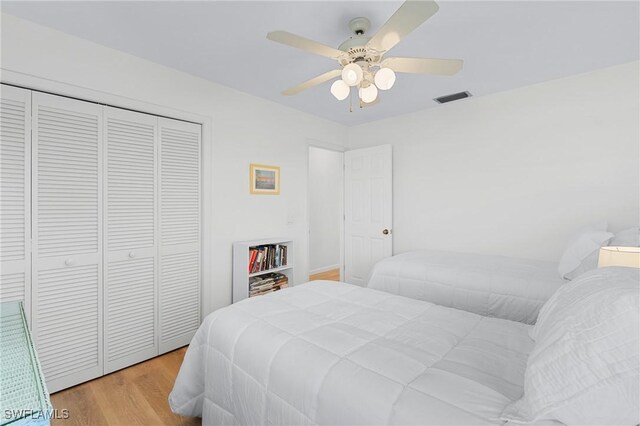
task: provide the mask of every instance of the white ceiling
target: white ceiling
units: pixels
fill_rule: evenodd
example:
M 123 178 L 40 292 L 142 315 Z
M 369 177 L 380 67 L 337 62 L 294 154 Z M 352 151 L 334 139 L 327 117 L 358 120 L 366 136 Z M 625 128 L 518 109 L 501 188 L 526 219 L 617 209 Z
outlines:
M 218 83 L 347 125 L 352 125 L 437 106 L 432 98 L 465 90 L 479 96 L 636 60 L 640 57 L 640 2 L 529 1 L 479 1 L 463 2 L 439 1 L 440 11 L 393 49 L 387 56 L 403 56 L 465 59 L 464 69 L 454 77 L 400 74 L 393 89 L 384 93 L 380 103 L 372 108 L 348 110 L 348 101 L 338 102 L 329 93 L 329 82 L 292 97 L 285 97 L 279 94 L 284 89 L 334 68 L 336 62 L 266 40 L 266 33 L 273 30 L 286 30 L 336 47 L 350 35 L 346 24 L 352 17 L 365 16 L 371 20 L 373 32 L 401 5 L 401 1 L 295 1 L 193 2 L 171 1 L 123 2 L 17 2 L 1 1 L 3 11 Z

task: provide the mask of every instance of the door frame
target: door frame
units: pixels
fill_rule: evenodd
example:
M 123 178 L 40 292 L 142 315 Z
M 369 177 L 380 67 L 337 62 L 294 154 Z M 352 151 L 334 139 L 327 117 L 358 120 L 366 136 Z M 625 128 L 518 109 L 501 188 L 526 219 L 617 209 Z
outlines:
M 309 174 L 310 170 L 309 158 L 310 148 L 315 148 L 342 153 L 342 169 L 340 191 L 340 202 L 339 213 L 341 218 L 340 222 L 339 239 L 339 259 L 340 281 L 344 281 L 345 244 L 344 235 L 345 202 L 344 195 L 344 153 L 349 149 L 340 145 L 313 139 L 307 139 L 306 148 L 306 157 L 307 181 L 306 185 L 307 189 L 307 193 L 306 208 L 307 212 L 306 216 L 307 230 L 306 246 L 307 256 L 307 282 L 311 271 L 310 266 L 310 246 L 311 242 L 310 233 L 310 203 L 311 199 L 310 182 Z

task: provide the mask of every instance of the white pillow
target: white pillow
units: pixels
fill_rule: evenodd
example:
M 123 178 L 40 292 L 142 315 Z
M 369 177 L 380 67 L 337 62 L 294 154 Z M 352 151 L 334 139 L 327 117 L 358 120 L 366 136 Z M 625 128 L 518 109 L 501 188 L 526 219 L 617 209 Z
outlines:
M 594 270 L 563 286 L 551 297 L 543 307 L 534 328 L 535 346 L 528 359 L 525 375 L 524 394 L 521 399 L 507 406 L 500 418 L 522 424 L 542 420 L 556 420 L 569 425 L 635 425 L 640 423 L 640 326 L 639 322 L 640 270 L 631 268 L 609 267 Z
M 608 245 L 614 246 L 631 247 L 640 247 L 640 227 L 636 226 L 616 233 L 614 237 Z
M 580 231 L 572 237 L 559 262 L 558 271 L 562 279 L 571 280 L 588 271 L 597 268 L 598 258 L 598 253 L 601 246 L 607 245 L 614 235 L 606 231 L 606 222 Z

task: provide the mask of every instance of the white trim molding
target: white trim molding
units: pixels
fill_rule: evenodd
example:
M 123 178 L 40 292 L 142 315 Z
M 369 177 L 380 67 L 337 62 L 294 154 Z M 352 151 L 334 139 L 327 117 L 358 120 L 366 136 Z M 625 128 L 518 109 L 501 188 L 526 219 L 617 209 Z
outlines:
M 309 275 L 312 275 L 321 273 L 329 271 L 336 269 L 339 269 L 341 265 L 339 264 L 336 264 L 332 265 L 326 266 L 319 268 L 317 268 L 313 270 L 310 270 Z

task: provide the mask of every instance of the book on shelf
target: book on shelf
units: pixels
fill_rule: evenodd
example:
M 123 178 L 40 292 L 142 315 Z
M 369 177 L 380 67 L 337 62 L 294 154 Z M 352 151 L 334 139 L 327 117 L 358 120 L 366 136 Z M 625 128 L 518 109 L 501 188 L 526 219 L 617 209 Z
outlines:
M 286 275 L 279 273 L 269 273 L 262 275 L 249 278 L 249 297 L 252 297 L 262 295 L 288 287 L 288 278 Z
M 249 272 L 251 272 L 253 266 L 256 260 L 258 252 L 256 251 L 258 250 L 252 249 L 254 250 L 250 250 L 249 267 Z
M 249 273 L 255 273 L 281 267 L 287 265 L 287 251 L 288 247 L 285 245 L 274 244 L 276 245 L 270 245 L 251 247 L 249 250 L 249 268 L 248 266 Z

